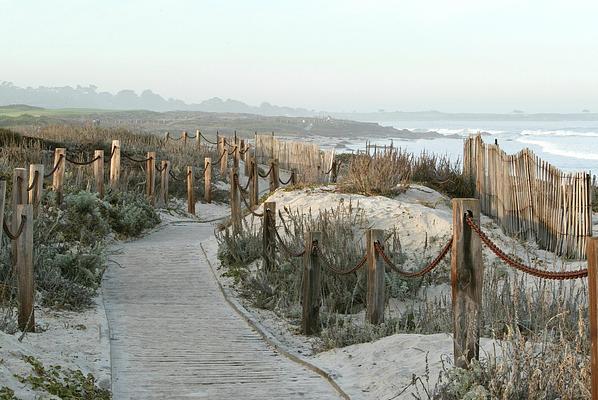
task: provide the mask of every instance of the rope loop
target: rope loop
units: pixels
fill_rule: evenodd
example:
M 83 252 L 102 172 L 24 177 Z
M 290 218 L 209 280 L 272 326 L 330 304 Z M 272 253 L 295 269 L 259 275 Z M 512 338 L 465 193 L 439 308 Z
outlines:
M 333 266 L 327 261 L 322 252 L 317 241 L 312 244 L 312 254 L 319 254 L 323 265 L 329 270 L 334 273 L 338 275 L 348 275 L 357 271 L 365 265 L 367 261 L 367 253 L 360 259 L 356 265 L 351 268 L 347 270 L 342 270 Z
M 435 259 L 431 261 L 428 265 L 419 271 L 412 272 L 410 271 L 405 271 L 401 269 L 393 263 L 389 256 L 384 252 L 384 248 L 382 244 L 377 240 L 374 244 L 375 250 L 382 258 L 389 267 L 400 275 L 404 277 L 409 278 L 421 277 L 429 273 L 436 268 L 448 253 L 452 246 L 453 239 L 452 237 L 442 249 Z
M 143 163 L 148 161 L 153 160 L 153 156 L 152 158 L 151 156 L 145 159 L 136 159 L 124 152 L 121 152 L 122 156 L 129 160 L 136 163 Z
M 92 159 L 92 160 L 81 162 L 65 157 L 66 161 L 72 164 L 80 166 L 84 166 L 89 165 L 95 162 L 101 158 L 99 155 Z
M 36 170 L 34 173 L 34 177 L 31 184 L 27 188 L 27 192 L 31 191 L 32 190 L 36 187 L 39 179 L 39 171 Z
M 21 222 L 16 234 L 13 234 L 10 230 L 6 222 L 6 220 L 3 221 L 3 229 L 6 235 L 12 240 L 17 240 L 23 232 L 27 218 L 25 215 L 21 215 Z

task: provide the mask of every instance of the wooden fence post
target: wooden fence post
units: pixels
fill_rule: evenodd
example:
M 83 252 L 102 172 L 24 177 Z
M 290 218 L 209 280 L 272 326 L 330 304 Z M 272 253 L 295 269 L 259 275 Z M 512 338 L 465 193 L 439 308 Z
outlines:
M 294 186 L 297 184 L 297 176 L 296 169 L 293 168 L 291 171 L 291 185 Z
M 588 275 L 589 301 L 590 336 L 591 342 L 591 397 L 593 400 L 598 399 L 598 237 L 588 238 L 587 247 Z
M 54 155 L 54 163 L 53 167 L 60 163 L 53 175 L 53 182 L 52 186 L 53 190 L 56 194 L 56 200 L 57 204 L 61 204 L 63 197 L 63 190 L 64 178 L 66 166 L 66 148 L 56 148 Z
M 303 294 L 302 315 L 302 331 L 304 335 L 311 335 L 318 332 L 320 327 L 319 315 L 320 303 L 320 263 L 317 251 L 313 251 L 313 246 L 314 242 L 320 243 L 321 237 L 321 232 L 307 232 L 306 236 L 304 260 L 303 281 L 303 285 L 302 290 Z
M 236 144 L 234 145 L 233 154 L 233 164 L 234 168 L 239 168 L 240 156 L 240 150 L 238 144 Z
M 240 139 L 239 152 L 240 150 L 240 158 L 244 163 L 246 160 L 247 150 L 245 147 L 245 141 L 244 139 Z
M 264 269 L 267 271 L 271 271 L 274 269 L 276 248 L 276 202 L 265 202 L 263 209 L 262 225 L 263 235 L 263 253 Z
M 6 182 L 4 179 L 0 179 L 0 244 L 1 242 L 3 227 L 5 210 L 6 188 Z
M 476 224 L 480 225 L 480 204 L 478 199 L 453 199 L 453 241 L 451 255 L 452 307 L 453 312 L 454 340 L 454 362 L 457 367 L 467 368 L 471 360 L 479 358 L 479 339 L 483 275 L 483 265 L 481 241 L 479 237 L 467 224 L 465 220 L 466 215 L 471 215 Z
M 338 164 L 336 160 L 333 160 L 332 163 L 331 173 L 331 177 L 330 181 L 333 183 L 336 183 L 338 178 Z
M 120 140 L 113 140 L 111 147 L 111 155 L 112 153 L 110 168 L 110 186 L 112 190 L 118 190 L 119 185 L 120 173 L 121 150 L 120 145 Z
M 250 206 L 253 207 L 257 206 L 259 199 L 259 179 L 258 168 L 256 158 L 252 156 L 250 163 L 250 177 L 251 181 L 250 188 Z
M 31 164 L 29 174 L 29 187 L 32 187 L 29 191 L 29 204 L 32 204 L 33 208 L 33 212 L 36 217 L 39 212 L 39 208 L 41 201 L 43 193 L 44 169 L 44 164 Z
M 188 209 L 188 213 L 195 215 L 195 203 L 194 184 L 193 186 L 194 180 L 194 174 L 192 166 L 188 166 L 187 169 L 186 180 L 187 178 L 187 195 Z
M 23 204 L 27 204 L 28 200 L 27 191 L 27 173 L 26 169 L 22 168 L 15 168 L 13 175 L 12 190 L 12 195 L 11 204 L 13 212 L 12 223 L 12 228 L 15 233 L 20 224 L 20 219 L 17 220 L 16 214 L 17 213 L 13 211 L 16 210 L 18 205 Z
M 270 176 L 270 191 L 271 193 L 275 191 L 279 186 L 279 168 L 278 159 L 271 159 L 270 162 L 271 171 Z
M 161 177 L 160 184 L 159 205 L 161 206 L 168 207 L 169 187 L 169 180 L 170 164 L 168 160 L 161 160 Z
M 212 167 L 211 157 L 206 157 L 204 161 L 204 199 L 207 203 L 211 203 L 211 185 Z
M 98 158 L 93 165 L 93 169 L 95 181 L 95 189 L 98 194 L 98 196 L 101 200 L 104 196 L 104 150 L 95 150 L 94 154 L 94 158 Z
M 225 138 L 223 137 L 219 137 L 218 142 L 218 156 L 220 159 L 220 175 L 224 178 L 226 173 L 227 165 L 227 160 L 228 154 L 225 143 Z
M 147 199 L 151 206 L 155 206 L 155 176 L 156 166 L 155 168 L 156 162 L 156 152 L 147 152 L 146 171 L 146 193 Z
M 240 193 L 240 189 L 238 185 L 238 169 L 234 167 L 230 169 L 230 194 L 231 216 L 233 231 L 234 235 L 240 234 L 241 230 L 241 218 Z
M 15 253 L 18 284 L 18 325 L 21 331 L 31 332 L 35 332 L 34 303 L 34 288 L 33 265 L 33 208 L 31 204 L 21 204 L 17 206 L 15 214 L 20 226 L 22 215 L 26 218 L 23 230 L 16 241 L 16 251 Z
M 385 288 L 385 269 L 383 261 L 381 257 L 377 252 L 375 248 L 375 242 L 384 243 L 384 231 L 376 229 L 369 229 L 366 234 L 367 242 L 367 301 L 366 318 L 369 323 L 374 324 L 381 324 L 384 320 Z
M 196 147 L 199 151 L 201 148 L 201 133 L 199 129 L 197 130 L 196 131 L 196 138 L 195 136 L 196 143 Z
M 184 146 L 186 146 L 188 137 L 188 135 L 187 131 L 183 131 L 182 134 L 182 139 L 183 139 L 182 141 Z

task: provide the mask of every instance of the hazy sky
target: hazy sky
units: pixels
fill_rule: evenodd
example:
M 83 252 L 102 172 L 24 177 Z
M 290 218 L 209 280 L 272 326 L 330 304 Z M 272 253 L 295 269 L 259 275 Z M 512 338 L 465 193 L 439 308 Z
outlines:
M 510 111 L 516 108 L 530 112 L 543 111 L 575 112 L 585 108 L 598 112 L 598 1 L 512 1 L 508 0 L 380 1 L 325 0 L 277 1 L 221 0 L 215 1 L 67 0 L 0 0 L 0 79 L 22 86 L 96 85 L 102 90 L 132 89 L 138 91 L 149 88 L 162 95 L 196 102 L 215 96 L 241 100 L 255 105 L 261 102 L 334 111 L 375 110 Z

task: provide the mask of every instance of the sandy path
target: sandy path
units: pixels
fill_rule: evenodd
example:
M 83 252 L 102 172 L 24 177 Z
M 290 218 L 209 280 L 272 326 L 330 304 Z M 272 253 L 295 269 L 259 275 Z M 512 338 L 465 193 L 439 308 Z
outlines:
M 218 399 L 318 399 L 339 398 L 333 388 L 318 375 L 281 356 L 266 344 L 226 302 L 208 266 L 202 260 L 199 243 L 212 235 L 213 225 L 198 223 L 175 223 L 167 226 L 142 239 L 124 244 L 123 253 L 115 258 L 121 267 L 114 265 L 106 272 L 103 283 L 106 310 L 111 330 L 111 346 L 113 389 L 114 399 L 199 399 L 203 398 Z

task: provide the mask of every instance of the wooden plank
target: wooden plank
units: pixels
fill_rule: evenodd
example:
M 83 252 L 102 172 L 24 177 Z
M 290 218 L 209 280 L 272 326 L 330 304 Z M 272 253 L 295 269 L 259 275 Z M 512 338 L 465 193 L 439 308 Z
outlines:
M 320 308 L 320 285 L 321 275 L 319 257 L 317 251 L 313 251 L 313 247 L 321 241 L 321 232 L 307 232 L 305 239 L 305 253 L 303 258 L 304 264 L 302 287 L 303 300 L 302 305 L 302 333 L 305 335 L 311 335 L 319 332 L 320 328 L 319 312 Z
M 479 344 L 481 309 L 483 281 L 483 265 L 481 241 L 477 234 L 466 224 L 465 219 L 466 215 L 471 215 L 476 224 L 480 225 L 480 205 L 477 199 L 453 199 L 453 241 L 451 255 L 451 272 L 452 294 L 454 354 L 455 365 L 464 368 L 468 367 L 471 360 L 479 358 Z
M 374 247 L 376 242 L 384 244 L 384 230 L 371 229 L 366 232 L 367 244 L 367 299 L 366 320 L 372 324 L 379 324 L 384 322 L 385 287 L 384 282 L 385 269 L 383 260 Z

